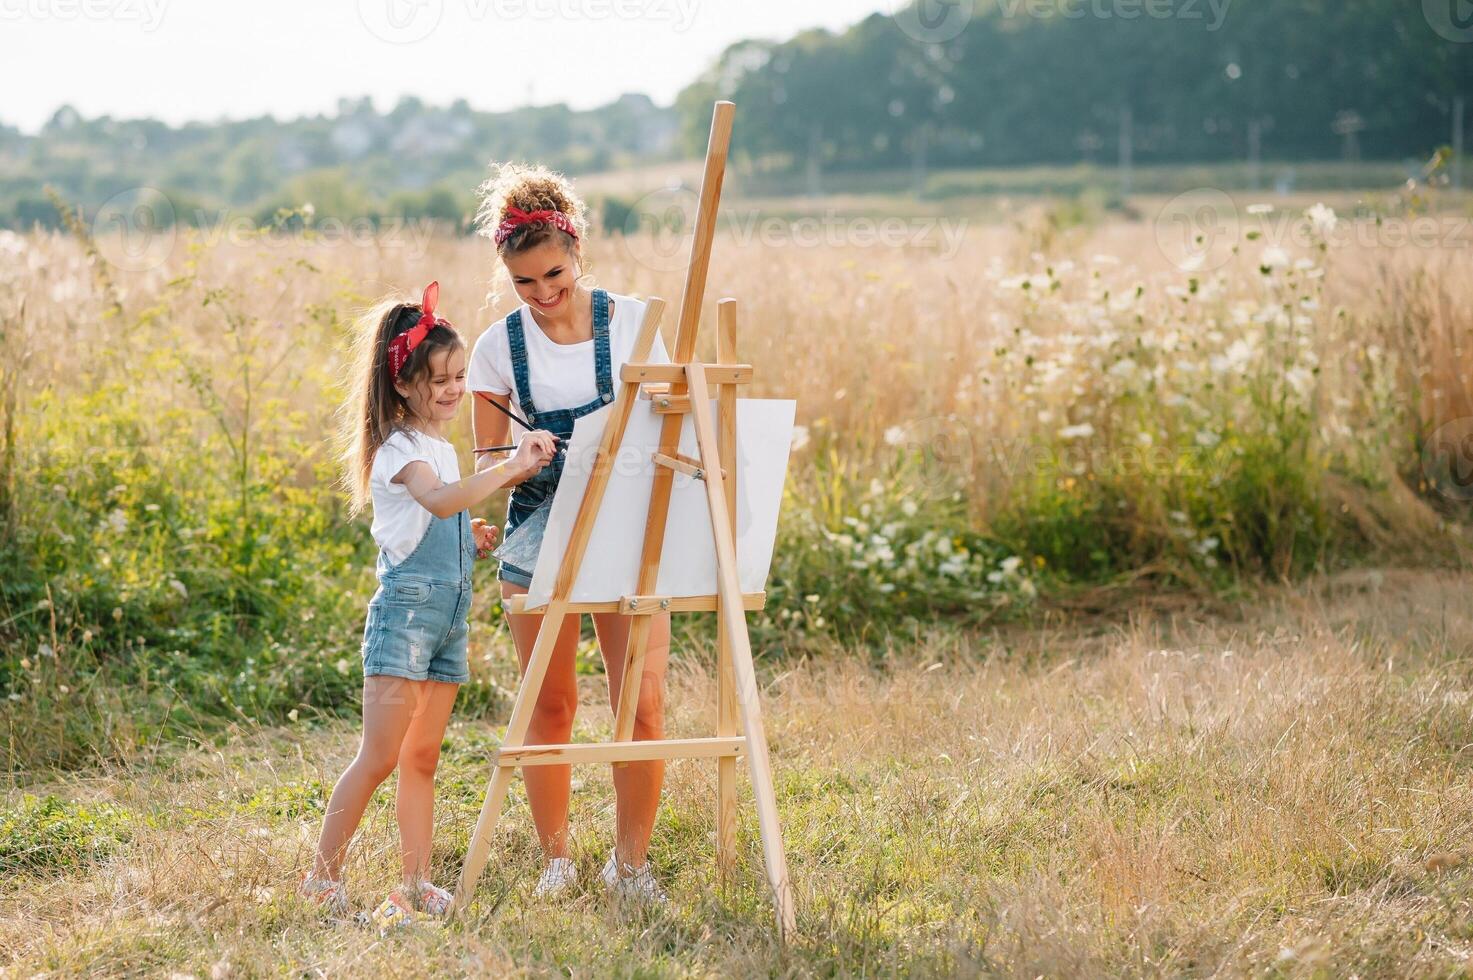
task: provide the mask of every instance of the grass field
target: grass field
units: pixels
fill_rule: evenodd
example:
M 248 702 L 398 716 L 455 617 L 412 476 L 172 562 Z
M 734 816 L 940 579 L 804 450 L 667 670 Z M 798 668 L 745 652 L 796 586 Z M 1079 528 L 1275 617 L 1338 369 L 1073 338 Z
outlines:
M 309 861 L 326 789 L 355 747 L 353 724 L 308 716 L 282 728 L 243 725 L 192 750 L 165 743 L 128 765 L 33 779 L 4 795 L 0 944 L 12 975 L 544 975 L 1098 975 L 1459 976 L 1472 958 L 1469 753 L 1473 740 L 1473 634 L 1468 577 L 1389 570 L 1357 572 L 1263 593 L 1226 618 L 1191 607 L 1133 614 L 1109 623 L 928 638 L 895 647 L 876 668 L 840 656 L 769 666 L 763 675 L 783 825 L 799 902 L 798 930 L 786 950 L 774 943 L 750 801 L 744 797 L 740 870 L 727 889 L 716 888 L 712 860 L 714 768 L 698 762 L 673 764 L 652 855 L 674 898 L 666 912 L 623 913 L 590 886 L 560 906 L 532 903 L 536 845 L 519 785 L 475 905 L 460 923 L 381 939 L 352 927 L 325 928 L 291 896 L 294 874 Z M 442 879 L 453 879 L 479 804 L 495 726 L 462 720 L 447 734 L 436 864 Z M 356 842 L 349 877 L 360 905 L 374 901 L 397 872 L 391 796 L 384 787 Z M 598 869 L 611 835 L 611 785 L 602 767 L 580 770 L 572 809 L 576 859 L 585 883 Z M 672 731 L 702 733 L 712 724 L 708 650 L 682 650 L 672 673 Z M 597 678 L 587 678 L 579 738 L 601 734 L 610 723 Z
M 324 928 L 291 899 L 332 781 L 355 749 L 359 639 L 374 559 L 366 523 L 346 516 L 331 437 L 352 313 L 385 291 L 441 280 L 445 312 L 472 339 L 510 304 L 485 298 L 494 268 L 485 242 L 394 232 L 166 229 L 150 240 L 0 233 L 0 677 L 0 952 L 13 975 L 579 972 L 636 975 L 1457 975 L 1472 952 L 1466 758 L 1473 739 L 1467 549 L 1473 422 L 1473 251 L 1465 205 L 1422 189 L 1385 212 L 1333 215 L 1239 195 L 1230 205 L 1126 222 L 1038 205 L 993 224 L 955 215 L 952 241 L 924 202 L 899 217 L 898 244 L 871 218 L 722 228 L 706 298 L 739 297 L 742 355 L 757 367 L 756 395 L 799 398 L 798 423 L 766 611 L 752 616 L 800 926 L 787 950 L 774 945 L 748 808 L 740 875 L 724 890 L 711 881 L 712 772 L 692 763 L 673 766 L 653 858 L 676 898 L 670 911 L 625 922 L 591 891 L 554 910 L 528 905 L 537 859 L 519 792 L 470 917 L 451 928 L 390 938 Z M 509 642 L 486 568 L 479 570 L 472 669 L 446 743 L 436 869 L 454 876 L 515 682 Z M 592 241 L 590 272 L 621 294 L 679 296 L 683 250 L 654 236 Z M 709 617 L 679 627 L 670 734 L 707 733 Z M 366 822 L 350 873 L 361 904 L 377 900 L 395 865 L 391 799 L 385 792 Z M 586 881 L 604 857 L 612 809 L 607 774 L 590 769 L 573 800 L 578 860 Z M 584 650 L 584 739 L 607 727 L 595 654 Z

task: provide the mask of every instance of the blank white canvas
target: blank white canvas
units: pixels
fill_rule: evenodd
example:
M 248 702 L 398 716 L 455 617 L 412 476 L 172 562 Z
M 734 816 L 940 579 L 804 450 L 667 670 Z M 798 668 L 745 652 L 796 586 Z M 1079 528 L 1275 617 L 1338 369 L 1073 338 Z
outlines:
M 639 400 L 634 407 L 571 596 L 573 602 L 609 602 L 637 593 L 637 581 L 663 416 L 655 413 L 651 401 Z M 772 557 L 797 405 L 793 400 L 737 399 L 737 489 L 736 542 L 739 582 L 744 593 L 764 591 Z M 676 471 L 655 594 L 674 598 L 717 594 L 716 556 L 705 483 Z M 591 472 L 593 458 L 614 405 L 577 419 L 562 477 L 554 498 L 527 600 L 529 608 L 548 603 Z M 694 460 L 699 458 L 692 417 L 684 415 L 679 453 Z

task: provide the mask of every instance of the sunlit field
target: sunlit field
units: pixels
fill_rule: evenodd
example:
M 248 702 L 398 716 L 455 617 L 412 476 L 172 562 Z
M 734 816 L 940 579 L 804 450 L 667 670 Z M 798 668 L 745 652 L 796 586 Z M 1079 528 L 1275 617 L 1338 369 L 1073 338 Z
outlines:
M 718 238 L 705 300 L 708 326 L 721 296 L 739 300 L 739 353 L 756 367 L 755 395 L 797 398 L 799 422 L 766 610 L 751 617 L 800 925 L 786 950 L 774 942 L 752 811 L 744 810 L 743 867 L 728 889 L 711 887 L 714 774 L 697 762 L 674 765 L 651 856 L 675 899 L 670 911 L 627 917 L 591 888 L 555 911 L 531 904 L 536 848 L 519 789 L 469 917 L 388 939 L 324 927 L 292 897 L 333 778 L 355 749 L 360 631 L 374 572 L 367 522 L 347 519 L 332 439 L 351 317 L 383 293 L 442 283 L 442 311 L 471 340 L 508 308 L 487 242 L 388 228 L 373 236 L 314 230 L 165 233 L 150 240 L 0 233 L 0 645 L 0 714 L 8 780 L 0 811 L 0 944 L 16 973 L 480 973 L 493 972 L 746 973 L 1447 975 L 1473 954 L 1465 870 L 1472 636 L 1465 565 L 1473 407 L 1473 229 L 1459 207 L 1364 214 L 1263 206 L 1239 193 L 1232 220 L 1113 220 L 1069 209 L 1022 208 L 1003 221 L 896 217 L 893 242 L 873 219 L 770 223 L 737 207 Z M 471 672 L 447 740 L 436 868 L 454 878 L 517 678 L 488 566 L 478 574 Z M 679 301 L 685 256 L 679 241 L 644 236 L 593 241 L 589 272 L 612 291 Z M 672 735 L 707 733 L 713 624 L 694 616 L 678 627 L 670 696 Z M 390 796 L 383 792 L 360 832 L 349 880 L 360 905 L 378 898 L 396 857 Z M 588 880 L 612 832 L 608 774 L 590 768 L 574 797 L 575 857 Z M 580 739 L 608 728 L 596 654 L 588 649 Z M 456 438 L 469 462 L 469 417 Z

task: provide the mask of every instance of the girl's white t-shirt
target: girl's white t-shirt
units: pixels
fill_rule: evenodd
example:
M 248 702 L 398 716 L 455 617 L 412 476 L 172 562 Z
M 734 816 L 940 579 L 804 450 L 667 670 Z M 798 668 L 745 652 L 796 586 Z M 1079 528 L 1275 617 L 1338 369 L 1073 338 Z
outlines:
M 421 461 L 428 463 L 443 483 L 456 483 L 460 478 L 458 457 L 452 443 L 416 430 L 399 429 L 393 432 L 375 454 L 370 476 L 370 490 L 373 509 L 372 536 L 392 564 L 397 565 L 413 552 L 426 532 L 432 515 L 410 493 L 404 484 L 391 482 L 410 462 Z
M 598 398 L 594 339 L 570 345 L 552 342 L 537 324 L 527 304 L 520 307 L 532 400 L 539 411 L 578 408 Z M 469 390 L 511 395 L 511 408 L 525 418 L 516 389 L 505 317 L 488 327 L 475 342 L 466 377 Z M 620 367 L 630 360 L 647 303 L 631 297 L 610 293 L 611 311 L 609 333 L 612 379 L 617 393 Z M 669 363 L 668 355 L 658 332 L 648 362 Z M 512 441 L 520 437 L 520 426 L 513 426 Z

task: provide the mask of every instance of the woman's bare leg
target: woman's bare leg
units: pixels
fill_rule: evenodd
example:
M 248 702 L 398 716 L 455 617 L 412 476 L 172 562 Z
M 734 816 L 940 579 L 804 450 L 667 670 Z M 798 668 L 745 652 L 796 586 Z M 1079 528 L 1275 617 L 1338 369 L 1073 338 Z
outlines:
M 564 618 L 527 733 L 527 744 L 562 744 L 570 742 L 578 701 L 575 665 L 580 615 L 571 613 Z M 571 765 L 522 767 L 522 773 L 534 822 L 546 859 L 566 857 L 568 849 L 567 828 L 571 787 Z M 519 658 L 521 673 L 525 672 L 544 617 L 540 614 L 520 614 L 507 616 Z M 501 582 L 503 598 L 526 593 L 525 587 Z
M 662 789 L 665 765 L 661 759 L 613 767 L 613 779 L 616 796 L 616 848 L 620 861 L 637 867 L 645 862 Z M 657 740 L 664 738 L 664 682 L 670 645 L 670 615 L 665 613 L 653 617 L 642 671 L 633 736 L 635 740 Z M 631 618 L 617 613 L 600 613 L 593 616 L 609 684 L 610 703 L 616 713 L 619 694 L 626 661 Z

